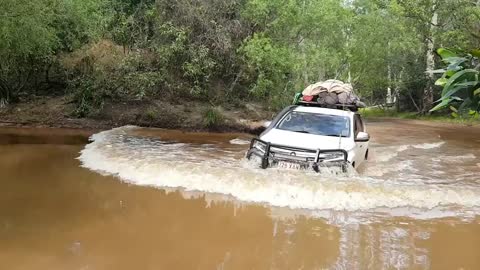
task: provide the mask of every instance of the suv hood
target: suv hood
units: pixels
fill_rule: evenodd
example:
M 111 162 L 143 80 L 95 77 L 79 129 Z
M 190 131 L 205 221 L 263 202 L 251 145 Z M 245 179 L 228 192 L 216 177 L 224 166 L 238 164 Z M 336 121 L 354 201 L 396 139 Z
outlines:
M 354 143 L 352 139 L 348 137 L 346 138 L 342 138 L 329 136 L 325 136 L 295 132 L 277 129 L 270 129 L 266 134 L 263 134 L 260 139 L 273 144 L 316 150 L 317 149 L 327 150 L 334 149 L 339 149 L 350 150 L 354 147 Z

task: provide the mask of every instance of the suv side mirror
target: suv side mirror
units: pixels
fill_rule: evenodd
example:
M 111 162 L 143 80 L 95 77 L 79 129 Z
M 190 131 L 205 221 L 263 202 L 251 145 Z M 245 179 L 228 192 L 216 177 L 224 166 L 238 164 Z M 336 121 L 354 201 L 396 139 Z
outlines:
M 263 123 L 263 127 L 267 128 L 271 125 L 272 121 L 266 121 Z
M 357 142 L 366 142 L 370 140 L 370 137 L 368 133 L 364 132 L 359 132 L 356 137 L 355 140 Z

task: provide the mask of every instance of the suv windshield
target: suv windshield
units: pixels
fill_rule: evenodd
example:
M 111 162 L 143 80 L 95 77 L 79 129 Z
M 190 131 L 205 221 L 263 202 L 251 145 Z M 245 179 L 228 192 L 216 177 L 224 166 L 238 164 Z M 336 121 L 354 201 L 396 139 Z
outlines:
M 331 115 L 311 113 L 291 111 L 283 118 L 277 126 L 278 129 L 296 132 L 327 136 L 335 136 L 350 137 L 350 121 L 348 117 L 344 116 Z

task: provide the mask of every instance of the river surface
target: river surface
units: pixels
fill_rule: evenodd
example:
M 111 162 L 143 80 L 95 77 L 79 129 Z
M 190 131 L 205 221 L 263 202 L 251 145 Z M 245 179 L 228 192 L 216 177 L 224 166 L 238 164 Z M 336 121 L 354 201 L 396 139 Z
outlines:
M 356 172 L 352 170 L 345 176 L 326 171 L 319 175 L 312 172 L 273 169 L 261 170 L 243 159 L 250 136 L 243 134 L 212 134 L 123 127 L 94 134 L 88 143 L 90 132 L 77 130 L 0 128 L 0 269 L 119 269 L 449 269 L 480 269 L 480 128 L 408 121 L 383 121 L 367 123 L 371 137 L 369 161 Z

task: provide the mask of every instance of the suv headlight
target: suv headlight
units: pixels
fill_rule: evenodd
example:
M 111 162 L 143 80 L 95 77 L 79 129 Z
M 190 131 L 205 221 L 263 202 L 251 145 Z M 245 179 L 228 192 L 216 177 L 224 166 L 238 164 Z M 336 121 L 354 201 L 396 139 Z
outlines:
M 266 145 L 258 141 L 255 141 L 253 145 L 253 148 L 255 148 L 261 151 L 261 152 L 265 152 L 266 146 Z
M 327 153 L 321 153 L 318 157 L 324 161 L 336 161 L 343 160 L 344 158 L 344 153 L 342 152 L 331 152 Z

